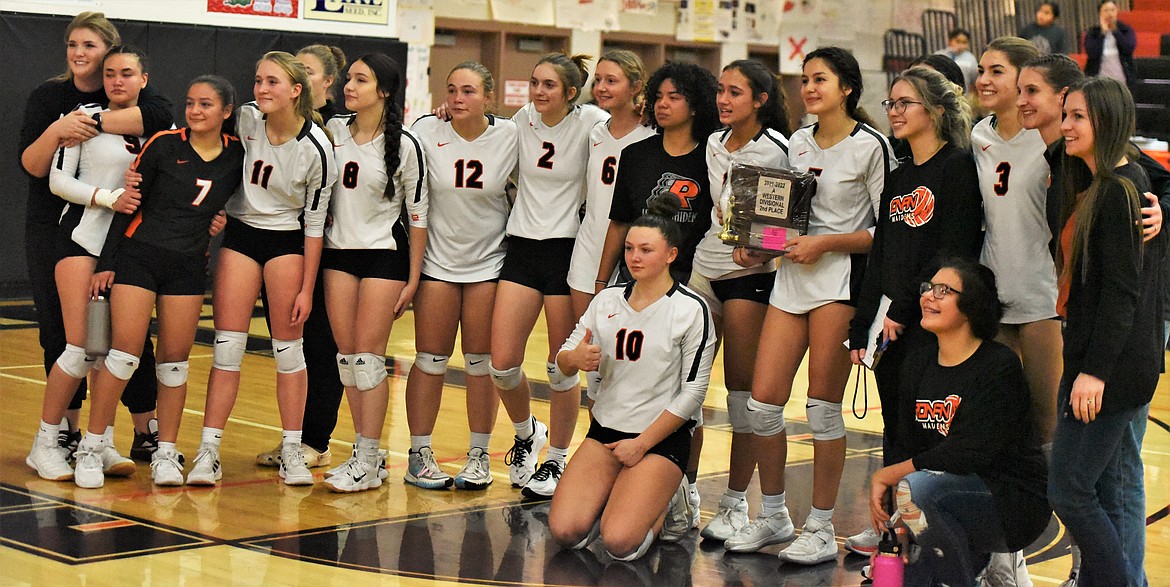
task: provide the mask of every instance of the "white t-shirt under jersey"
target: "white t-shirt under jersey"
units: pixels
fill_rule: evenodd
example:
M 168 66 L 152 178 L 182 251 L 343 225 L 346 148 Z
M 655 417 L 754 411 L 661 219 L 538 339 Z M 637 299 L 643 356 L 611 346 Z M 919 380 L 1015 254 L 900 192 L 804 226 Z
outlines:
M 507 234 L 535 240 L 575 237 L 579 228 L 578 212 L 585 193 L 585 174 L 588 157 L 590 131 L 595 124 L 608 119 L 608 113 L 591 105 L 576 106 L 554 127 L 546 126 L 532 103 L 528 103 L 512 117 L 517 126 L 519 150 L 519 173 L 517 197 L 507 225 Z
M 358 144 L 353 138 L 350 125 L 355 115 L 334 116 L 327 124 L 333 138 L 339 178 L 334 185 L 329 205 L 332 222 L 325 230 L 325 247 L 335 249 L 383 249 L 398 250 L 401 245 L 394 240 L 392 226 L 402 220 L 404 203 L 410 227 L 427 228 L 428 198 L 425 158 L 420 142 L 411 132 L 403 128 L 399 146 L 400 163 L 393 175 L 393 198 L 387 198 L 385 194 L 388 178 L 385 161 L 385 134 L 380 134 L 366 144 Z
M 95 137 L 76 146 L 58 149 L 53 161 L 49 178 L 51 191 L 67 202 L 62 209 L 61 223 L 77 224 L 68 227 L 72 240 L 92 255 L 98 256 L 102 251 L 114 213 L 111 209 L 99 205 L 89 206 L 96 187 L 113 190 L 125 186 L 124 173 L 134 161 L 146 139 L 139 137 L 127 138 L 121 135 L 109 133 L 100 133 Z M 88 116 L 106 110 L 99 105 L 92 104 L 79 108 Z
M 655 131 L 647 126 L 637 126 L 620 139 L 614 138 L 609 130 L 609 123 L 595 125 L 590 134 L 589 160 L 585 180 L 587 190 L 585 215 L 575 241 L 568 276 L 568 285 L 575 290 L 590 293 L 594 292 L 604 242 L 609 225 L 609 214 L 618 165 L 622 150 L 629 145 L 653 135 Z
M 1020 324 L 1056 317 L 1057 282 L 1055 268 L 1048 246 L 1052 234 L 1046 220 L 1046 198 L 1050 169 L 1044 156 L 1046 146 L 1038 130 L 1023 129 L 1010 139 L 1004 140 L 995 129 L 993 116 L 980 121 L 972 130 L 972 144 L 983 202 L 986 231 L 980 261 L 992 269 L 996 276 L 1000 299 L 1007 305 L 1002 322 L 1008 324 Z
M 795 131 L 789 141 L 790 166 L 801 171 L 811 171 L 817 175 L 817 191 L 811 205 L 809 234 L 846 234 L 875 227 L 877 210 L 887 176 L 897 165 L 887 139 L 867 124 L 858 123 L 851 134 L 828 149 L 820 149 L 815 140 L 816 124 Z M 852 265 L 850 253 L 826 252 L 814 264 L 795 264 L 781 259 L 769 304 L 792 314 L 804 314 L 827 303 L 849 300 Z
M 509 177 L 517 165 L 516 126 L 511 120 L 488 115 L 489 125 L 481 135 L 470 141 L 463 139 L 449 123 L 432 116 L 423 116 L 411 127 L 424 145 L 430 194 L 430 207 L 427 245 L 423 265 L 423 273 L 440 280 L 459 283 L 474 283 L 497 278 L 502 267 L 505 251 L 504 238 L 509 208 L 505 191 Z
M 640 311 L 635 311 L 627 302 L 633 283 L 607 288 L 595 296 L 561 351 L 574 349 L 583 339 L 587 328 L 593 333 L 592 343 L 601 346 L 600 388 L 594 396 L 593 416 L 602 426 L 628 433 L 641 433 L 666 410 L 687 421 L 701 408 L 707 390 L 715 347 L 715 337 L 711 316 L 705 304 L 698 295 L 679 283 L 665 295 Z
M 245 150 L 243 174 L 243 197 L 233 197 L 226 206 L 227 214 L 255 228 L 270 230 L 295 230 L 303 228 L 306 237 L 322 237 L 331 191 L 338 174 L 331 144 L 321 128 L 308 119 L 296 137 L 276 146 L 270 143 L 266 134 L 264 116 L 253 101 L 239 107 L 237 114 L 238 135 Z
M 789 167 L 788 140 L 778 131 L 765 128 L 749 142 L 733 153 L 728 152 L 725 145 L 731 134 L 731 129 L 724 129 L 710 135 L 706 148 L 706 159 L 714 207 L 711 213 L 711 225 L 698 246 L 694 260 L 694 270 L 710 280 L 715 280 L 733 273 L 747 274 L 775 270 L 775 262 L 766 263 L 749 271 L 734 262 L 731 255 L 734 248 L 724 243 L 719 237 L 722 227 L 718 218 L 719 210 L 725 210 L 730 194 L 727 178 L 732 161 L 736 161 L 774 168 L 785 168 Z

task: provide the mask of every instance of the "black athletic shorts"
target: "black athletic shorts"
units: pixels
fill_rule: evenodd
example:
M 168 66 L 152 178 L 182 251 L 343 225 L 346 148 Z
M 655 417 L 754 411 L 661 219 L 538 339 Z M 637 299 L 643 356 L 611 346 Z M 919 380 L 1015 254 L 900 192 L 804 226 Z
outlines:
M 63 227 L 58 228 L 56 242 L 56 252 L 58 260 L 70 257 L 87 257 L 96 258 L 96 256 L 90 254 L 87 250 L 72 239 L 71 230 L 67 230 Z
M 688 420 L 682 426 L 659 443 L 649 449 L 647 454 L 656 454 L 662 456 L 677 466 L 685 474 L 690 452 L 693 428 L 696 423 L 692 420 Z M 603 445 L 621 440 L 635 438 L 639 434 L 622 432 L 603 426 L 592 418 L 586 437 L 595 440 Z
M 725 304 L 728 300 L 741 299 L 756 302 L 765 305 L 769 304 L 770 295 L 775 281 L 775 271 L 771 272 L 751 274 L 729 279 L 710 281 L 710 286 L 717 299 Z
M 207 290 L 206 283 L 207 260 L 204 256 L 170 250 L 130 238 L 125 239 L 117 252 L 114 283 L 139 287 L 154 292 L 159 295 L 204 295 Z
M 458 282 L 450 281 L 429 275 L 424 272 L 420 276 L 420 281 L 431 281 L 443 283 L 448 283 L 456 285 L 472 285 L 476 283 L 498 283 L 500 278 L 494 278 L 476 282 Z
M 272 230 L 256 228 L 229 216 L 227 222 L 222 246 L 242 254 L 254 260 L 262 267 L 269 261 L 275 258 L 287 255 L 304 255 L 304 234 L 302 230 Z
M 509 236 L 507 240 L 507 251 L 499 279 L 503 281 L 510 281 L 539 291 L 545 295 L 570 295 L 570 289 L 567 282 L 567 278 L 574 242 L 573 238 L 558 238 L 538 240 Z
M 410 257 L 409 250 L 372 249 L 339 249 L 325 248 L 322 254 L 321 269 L 341 271 L 360 279 L 372 278 L 408 282 L 410 269 Z

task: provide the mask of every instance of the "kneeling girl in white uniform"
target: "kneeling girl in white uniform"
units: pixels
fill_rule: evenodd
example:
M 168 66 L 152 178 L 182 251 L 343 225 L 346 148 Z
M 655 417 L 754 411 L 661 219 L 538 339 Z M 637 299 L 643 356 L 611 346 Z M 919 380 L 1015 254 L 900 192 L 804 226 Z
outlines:
M 618 560 L 633 560 L 643 556 L 663 528 L 666 509 L 672 498 L 687 500 L 683 473 L 688 461 L 694 416 L 705 398 L 715 346 L 709 309 L 699 296 L 673 278 L 669 269 L 683 237 L 673 219 L 681 203 L 672 193 L 651 201 L 650 212 L 633 222 L 625 240 L 625 261 L 635 281 L 598 292 L 556 358 L 556 367 L 564 376 L 575 376 L 579 370 L 600 371 L 601 382 L 594 401 L 590 430 L 568 465 L 552 502 L 548 524 L 557 543 L 570 548 L 586 548 L 600 533 L 605 549 Z M 659 537 L 677 540 L 682 534 L 665 535 Z

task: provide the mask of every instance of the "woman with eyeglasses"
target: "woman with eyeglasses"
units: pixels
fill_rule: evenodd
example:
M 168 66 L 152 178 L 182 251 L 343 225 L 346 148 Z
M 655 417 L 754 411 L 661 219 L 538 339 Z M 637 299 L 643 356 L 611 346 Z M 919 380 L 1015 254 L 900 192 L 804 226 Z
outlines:
M 883 462 L 887 465 L 897 462 L 897 403 L 901 366 L 906 356 L 934 338 L 919 326 L 918 284 L 932 274 L 939 259 L 955 256 L 976 260 L 982 243 L 982 203 L 978 188 L 974 160 L 969 150 L 970 110 L 959 89 L 939 72 L 924 68 L 910 68 L 897 76 L 884 105 L 894 136 L 907 142 L 913 155 L 892 172 L 882 194 L 875 233 L 856 314 L 850 325 L 851 362 L 863 365 L 871 326 L 878 319 L 882 325 L 878 346 L 886 348 L 879 362 L 872 363 L 881 403 L 883 422 Z M 846 549 L 866 556 L 877 549 L 878 535 L 868 530 L 846 540 Z M 890 301 L 886 313 L 878 311 L 884 297 Z
M 889 507 L 896 505 L 896 517 L 909 531 L 909 538 L 920 546 L 919 556 L 906 567 L 904 585 L 974 585 L 976 574 L 988 564 L 990 553 L 1017 551 L 1035 540 L 1046 528 L 1051 514 L 1045 498 L 1046 471 L 1037 431 L 1031 420 L 1029 392 L 1019 358 L 1012 350 L 994 340 L 1003 311 L 992 270 L 965 259 L 951 259 L 918 288 L 922 328 L 937 338 L 906 357 L 899 395 L 898 428 L 903 455 L 871 476 L 869 507 L 874 530 L 887 529 Z
M 1131 518 L 1117 513 L 1122 503 L 1144 500 L 1141 454 L 1135 449 L 1132 425 L 1135 415 L 1152 400 L 1163 361 L 1160 267 L 1143 268 L 1144 258 L 1161 259 L 1165 249 L 1165 235 L 1143 243 L 1140 219 L 1140 193 L 1149 189 L 1149 180 L 1129 142 L 1135 127 L 1135 108 L 1130 94 L 1122 82 L 1099 76 L 1071 85 L 1066 96 L 1061 131 L 1065 143 L 1063 226 L 1057 250 L 1060 284 L 1057 309 L 1065 319 L 1064 371 L 1057 396 L 1057 418 L 1051 458 L 1053 475 L 1048 488 L 1049 501 L 1082 552 L 1078 581 L 1085 585 L 1144 584 L 1141 567 L 1134 568 L 1131 561 L 1144 553 L 1143 546 L 1127 541 Z

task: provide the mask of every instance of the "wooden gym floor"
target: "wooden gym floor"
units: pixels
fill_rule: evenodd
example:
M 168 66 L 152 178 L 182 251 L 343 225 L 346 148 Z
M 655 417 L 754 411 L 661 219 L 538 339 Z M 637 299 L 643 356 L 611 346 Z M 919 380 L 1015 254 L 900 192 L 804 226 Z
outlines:
M 725 555 L 719 546 L 700 541 L 696 532 L 676 545 L 659 545 L 636 564 L 614 563 L 596 548 L 583 552 L 557 551 L 547 532 L 548 503 L 522 504 L 518 490 L 510 488 L 503 459 L 513 433 L 502 410 L 492 441 L 492 466 L 496 481 L 487 491 L 427 491 L 403 484 L 408 442 L 403 394 L 406 373 L 413 359 L 413 316 L 409 313 L 395 325 L 390 344 L 392 400 L 382 447 L 389 448 L 389 478 L 380 489 L 354 494 L 331 494 L 319 482 L 313 487 L 285 487 L 273 469 L 253 465 L 254 454 L 273 447 L 279 439 L 272 358 L 253 351 L 244 358 L 242 391 L 223 443 L 224 482 L 217 488 L 155 488 L 143 463 L 130 479 L 109 479 L 103 489 L 89 490 L 41 480 L 23 463 L 37 423 L 45 378 L 30 301 L 0 302 L 0 523 L 0 586 L 17 585 L 421 585 L 466 583 L 492 585 L 857 585 L 866 559 L 843 551 L 835 562 L 804 568 L 780 563 L 775 545 L 756 555 Z M 1146 568 L 1153 584 L 1170 572 L 1170 404 L 1164 383 L 1153 403 L 1144 448 L 1148 519 Z M 865 527 L 867 478 L 880 464 L 880 417 L 875 412 L 860 420 L 849 414 L 852 389 L 845 397 L 849 452 L 834 522 L 839 541 Z M 706 438 L 700 471 L 703 524 L 710 518 L 725 486 L 730 434 L 726 416 L 721 364 L 716 366 L 705 408 Z M 788 504 L 798 526 L 807 516 L 810 500 L 812 446 L 803 414 L 803 372 L 786 415 L 789 422 Z M 433 446 L 442 464 L 452 475 L 461 467 L 468 440 L 462 382 L 462 356 L 454 356 Z M 1068 541 L 1056 522 L 1027 552 L 1033 583 L 1058 586 L 1069 568 Z M 192 458 L 198 446 L 210 347 L 196 344 L 191 357 L 191 385 L 178 448 Z M 534 384 L 533 413 L 547 423 L 549 393 L 544 383 L 544 330 L 540 324 L 529 345 L 525 370 Z M 334 464 L 348 457 L 353 430 L 344 404 L 332 445 Z M 132 441 L 130 420 L 121 407 L 116 442 L 125 455 Z M 251 333 L 260 340 L 268 335 L 262 319 L 254 319 Z M 574 445 L 584 436 L 588 417 L 582 412 Z M 869 412 L 877 411 L 876 390 L 870 379 Z M 755 482 L 749 492 L 753 514 L 759 503 Z M 210 319 L 201 324 L 201 338 L 210 337 Z M 858 397 L 856 409 L 864 412 L 864 397 Z

